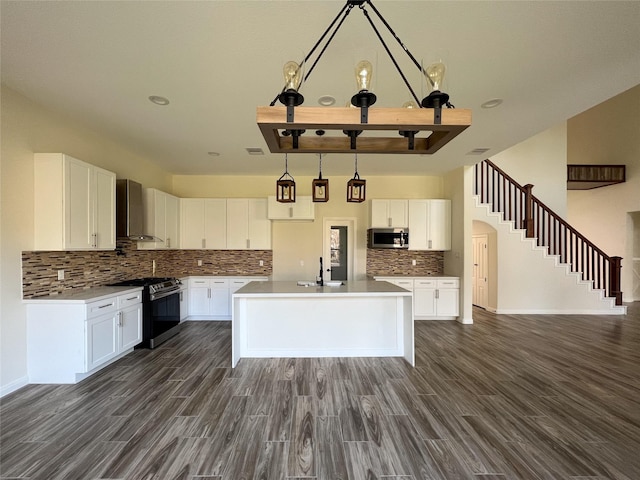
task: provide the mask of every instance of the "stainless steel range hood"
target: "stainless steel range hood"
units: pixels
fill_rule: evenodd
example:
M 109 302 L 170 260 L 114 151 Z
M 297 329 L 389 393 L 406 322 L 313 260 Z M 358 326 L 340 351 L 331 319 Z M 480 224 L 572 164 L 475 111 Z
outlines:
M 132 240 L 146 242 L 163 241 L 143 231 L 143 214 L 142 191 L 142 185 L 134 181 L 127 179 L 118 179 L 116 182 L 116 237 L 126 237 Z

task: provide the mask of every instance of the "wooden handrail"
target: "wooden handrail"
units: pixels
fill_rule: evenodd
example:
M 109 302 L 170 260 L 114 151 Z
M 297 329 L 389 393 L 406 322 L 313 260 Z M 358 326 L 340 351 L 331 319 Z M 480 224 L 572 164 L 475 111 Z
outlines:
M 591 281 L 595 289 L 604 289 L 608 297 L 614 297 L 617 305 L 622 305 L 621 278 L 621 257 L 610 257 L 531 193 L 534 185 L 529 184 L 522 186 L 488 159 L 475 166 L 474 194 L 479 196 L 481 203 L 490 204 L 493 212 L 501 212 L 503 220 L 513 222 L 517 228 L 524 229 L 527 237 L 536 239 L 537 245 L 546 247 L 550 254 L 559 256 L 561 262 L 569 265 L 572 272 L 579 272 L 584 280 Z

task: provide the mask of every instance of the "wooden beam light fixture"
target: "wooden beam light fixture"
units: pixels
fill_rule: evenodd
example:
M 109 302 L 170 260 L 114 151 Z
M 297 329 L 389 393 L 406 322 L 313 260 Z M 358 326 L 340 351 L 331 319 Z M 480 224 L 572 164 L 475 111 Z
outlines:
M 395 33 L 370 0 L 347 0 L 344 6 L 301 63 L 287 62 L 284 69 L 285 84 L 282 90 L 268 106 L 258 106 L 257 111 L 257 123 L 271 153 L 371 153 L 394 154 L 433 154 L 471 125 L 471 111 L 467 109 L 455 109 L 449 100 L 449 95 L 440 90 L 445 71 L 444 63 L 438 62 L 423 68 Z M 358 63 L 355 70 L 358 92 L 350 99 L 354 108 L 301 107 L 304 98 L 299 92 L 300 86 L 308 79 L 324 52 L 350 12 L 356 6 L 362 11 L 413 97 L 416 108 L 396 108 L 372 107 L 378 98 L 370 90 L 372 71 L 371 63 L 365 60 Z M 382 37 L 366 7 L 371 9 L 423 75 L 432 90 L 426 98 L 419 100 Z M 330 134 L 322 136 L 303 136 L 306 131 L 322 130 Z M 312 62 L 307 73 L 303 76 L 304 66 Z M 313 54 L 323 42 L 323 46 L 312 61 Z M 278 100 L 284 106 L 274 106 Z M 374 136 L 369 135 L 374 131 L 378 133 Z M 398 138 L 398 131 L 403 138 Z

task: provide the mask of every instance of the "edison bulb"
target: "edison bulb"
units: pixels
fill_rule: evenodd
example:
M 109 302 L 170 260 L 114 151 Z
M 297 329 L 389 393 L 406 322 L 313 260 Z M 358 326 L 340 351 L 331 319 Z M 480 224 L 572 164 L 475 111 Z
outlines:
M 418 108 L 415 102 L 413 101 L 407 101 L 402 104 L 402 108 L 413 109 Z
M 362 60 L 356 65 L 355 70 L 356 81 L 358 90 L 369 90 L 371 84 L 372 76 L 372 72 L 373 68 L 371 63 L 366 60 Z
M 441 87 L 445 72 L 445 66 L 442 62 L 438 62 L 428 66 L 426 69 L 426 77 L 429 83 L 431 84 L 434 91 L 442 89 Z
M 285 64 L 283 68 L 283 72 L 285 83 L 285 90 L 293 90 L 297 91 L 300 86 L 302 78 L 302 68 L 294 61 L 290 61 Z

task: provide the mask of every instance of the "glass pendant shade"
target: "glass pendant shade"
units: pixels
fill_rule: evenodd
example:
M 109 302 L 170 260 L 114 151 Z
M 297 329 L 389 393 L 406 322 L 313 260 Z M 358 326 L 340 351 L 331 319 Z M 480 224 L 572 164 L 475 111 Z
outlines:
M 355 70 L 355 74 L 357 87 L 359 91 L 365 90 L 369 90 L 371 86 L 372 77 L 373 69 L 372 64 L 366 60 L 362 60 L 356 65 Z
M 283 68 L 283 72 L 285 83 L 285 90 L 293 90 L 298 91 L 303 77 L 302 67 L 294 61 L 288 61 Z
M 413 109 L 414 109 L 418 108 L 417 104 L 413 101 L 407 101 L 402 104 L 402 108 Z

